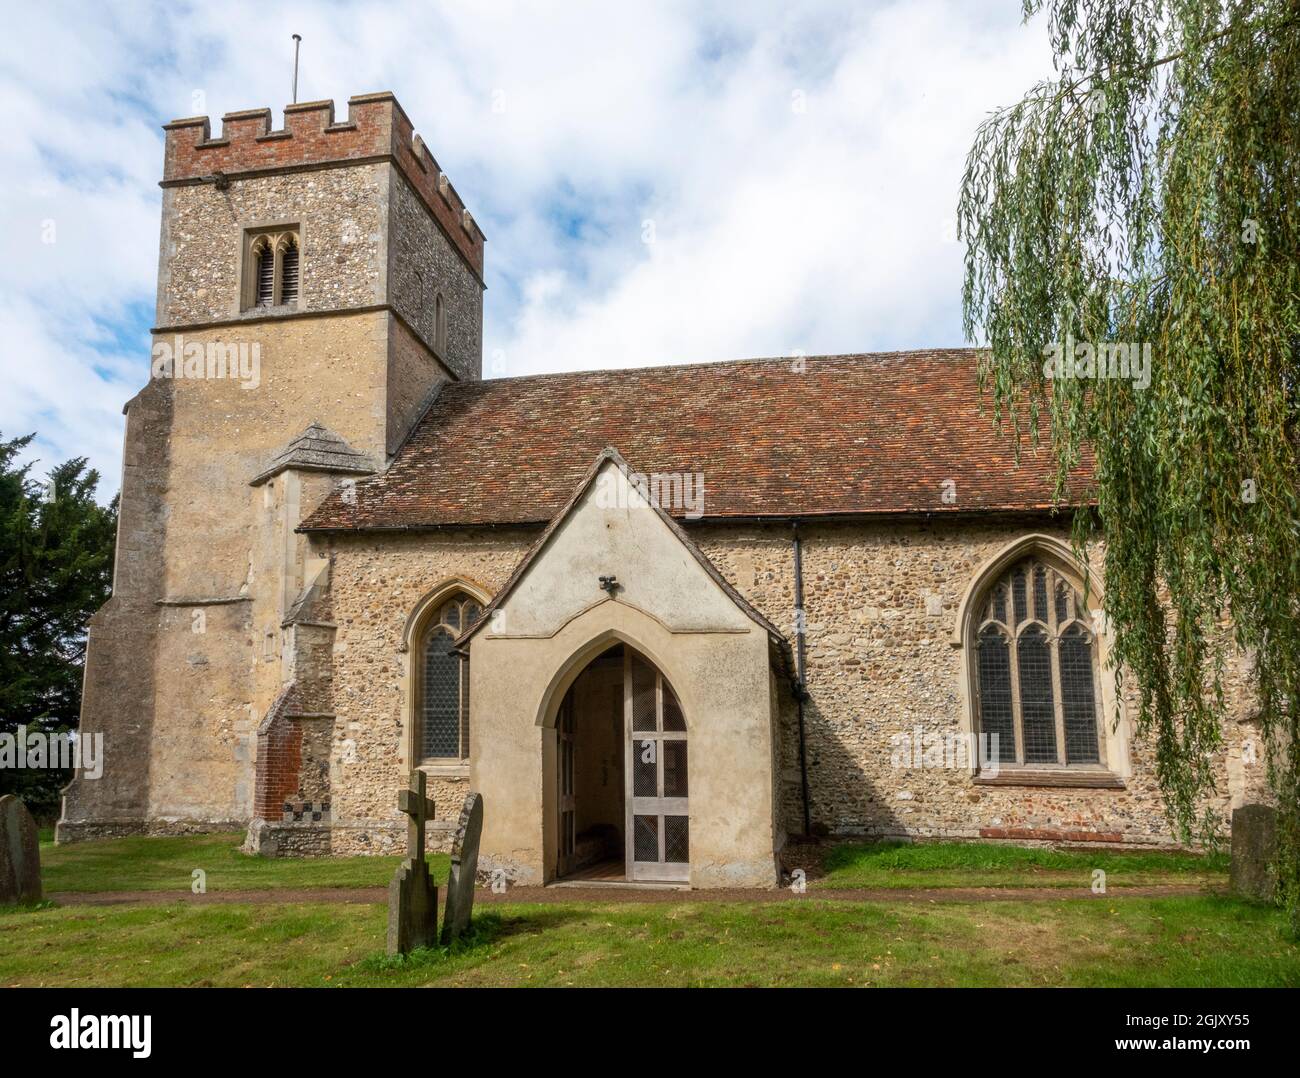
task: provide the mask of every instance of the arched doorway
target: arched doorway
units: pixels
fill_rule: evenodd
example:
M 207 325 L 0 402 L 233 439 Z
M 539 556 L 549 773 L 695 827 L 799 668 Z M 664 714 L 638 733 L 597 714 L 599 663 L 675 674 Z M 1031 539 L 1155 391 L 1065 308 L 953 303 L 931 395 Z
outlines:
M 618 643 L 592 660 L 566 691 L 556 715 L 556 770 L 555 781 L 558 835 L 555 877 L 589 881 L 650 880 L 686 883 L 689 879 L 689 799 L 686 720 L 675 691 L 651 661 L 631 647 Z

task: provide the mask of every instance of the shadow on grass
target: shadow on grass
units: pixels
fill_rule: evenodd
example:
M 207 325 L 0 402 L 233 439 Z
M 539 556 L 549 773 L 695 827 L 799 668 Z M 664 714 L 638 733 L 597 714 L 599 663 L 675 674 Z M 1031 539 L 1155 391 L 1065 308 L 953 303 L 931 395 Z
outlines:
M 469 930 L 447 945 L 416 949 L 404 955 L 374 954 L 360 961 L 355 968 L 368 972 L 390 972 L 405 971 L 441 965 L 449 959 L 471 955 L 476 951 L 483 950 L 508 933 L 510 920 L 495 912 L 484 912 L 473 918 Z
M 504 913 L 497 911 L 485 911 L 475 915 L 468 931 L 448 945 L 416 949 L 404 955 L 373 954 L 357 962 L 354 969 L 370 973 L 405 972 L 423 969 L 435 969 L 451 960 L 475 956 L 487 958 L 492 947 L 510 939 L 541 936 L 564 922 L 582 917 L 583 911 L 556 906 L 536 906 L 519 913 Z

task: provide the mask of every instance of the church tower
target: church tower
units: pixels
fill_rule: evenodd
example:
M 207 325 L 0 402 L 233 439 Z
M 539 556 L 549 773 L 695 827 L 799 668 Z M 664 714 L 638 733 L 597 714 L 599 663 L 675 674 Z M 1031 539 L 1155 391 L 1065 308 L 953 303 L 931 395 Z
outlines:
M 283 130 L 272 130 L 270 108 L 226 114 L 216 138 L 206 116 L 166 124 L 157 310 L 148 384 L 128 403 L 114 595 L 91 621 L 81 731 L 104 734 L 104 774 L 98 780 L 78 775 L 66 791 L 59 841 L 131 833 L 244 826 L 254 815 L 257 786 L 275 778 L 257 771 L 258 734 L 302 663 L 329 664 L 328 566 L 316 558 L 296 527 L 336 485 L 382 469 L 443 383 L 481 377 L 484 235 L 392 94 L 351 97 L 347 120 L 336 120 L 330 100 L 290 105 Z M 328 678 L 302 678 L 316 698 L 291 701 L 304 716 L 329 716 Z

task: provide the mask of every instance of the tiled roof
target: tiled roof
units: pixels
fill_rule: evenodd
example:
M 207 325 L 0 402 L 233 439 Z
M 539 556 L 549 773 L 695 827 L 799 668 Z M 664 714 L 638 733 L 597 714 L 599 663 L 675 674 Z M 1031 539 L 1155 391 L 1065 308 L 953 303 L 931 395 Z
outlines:
M 641 473 L 701 473 L 704 478 L 703 518 L 728 518 L 1023 511 L 1051 508 L 1053 468 L 1046 445 L 1035 452 L 1026 439 L 1017 465 L 1010 435 L 994 429 L 991 398 L 979 395 L 975 350 L 953 349 L 584 372 L 449 384 L 443 389 L 384 474 L 359 481 L 346 499 L 335 493 L 303 525 L 304 530 L 405 528 L 547 522 L 561 509 L 597 454 L 612 445 Z M 1076 479 L 1088 481 L 1090 459 Z M 668 507 L 674 517 L 687 515 L 680 507 Z

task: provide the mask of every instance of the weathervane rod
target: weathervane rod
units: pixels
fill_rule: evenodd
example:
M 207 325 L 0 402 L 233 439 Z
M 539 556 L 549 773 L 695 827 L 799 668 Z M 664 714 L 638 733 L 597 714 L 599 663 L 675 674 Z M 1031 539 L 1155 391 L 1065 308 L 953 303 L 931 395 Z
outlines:
M 295 42 L 295 50 L 293 74 L 292 87 L 292 103 L 297 104 L 298 70 L 300 44 L 302 39 L 300 34 L 295 33 L 291 36 Z

